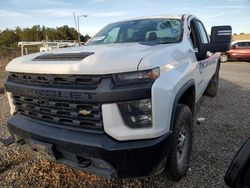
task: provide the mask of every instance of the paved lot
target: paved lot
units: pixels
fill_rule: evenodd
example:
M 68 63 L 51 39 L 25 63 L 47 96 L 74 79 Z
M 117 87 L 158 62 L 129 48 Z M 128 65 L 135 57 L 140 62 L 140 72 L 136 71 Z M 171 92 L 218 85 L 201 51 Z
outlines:
M 177 183 L 169 181 L 164 175 L 160 175 L 153 177 L 136 179 L 119 181 L 114 179 L 108 180 L 86 173 L 73 170 L 63 165 L 52 163 L 40 158 L 34 157 L 22 149 L 17 149 L 14 145 L 7 148 L 0 144 L 0 186 L 19 186 L 42 187 L 46 186 L 57 187 L 67 186 L 76 187 L 84 186 L 93 187 L 183 187 L 225 187 L 223 177 L 228 166 L 234 154 L 240 146 L 250 135 L 250 63 L 240 62 L 222 64 L 221 69 L 219 91 L 218 96 L 214 98 L 202 97 L 201 101 L 202 105 L 197 116 L 206 118 L 206 121 L 200 125 L 195 125 L 195 137 L 191 165 L 187 177 Z M 7 100 L 2 100 L 1 105 L 2 112 L 0 112 L 0 136 L 3 137 L 7 134 L 5 125 L 7 117 L 6 108 L 3 109 L 3 103 Z

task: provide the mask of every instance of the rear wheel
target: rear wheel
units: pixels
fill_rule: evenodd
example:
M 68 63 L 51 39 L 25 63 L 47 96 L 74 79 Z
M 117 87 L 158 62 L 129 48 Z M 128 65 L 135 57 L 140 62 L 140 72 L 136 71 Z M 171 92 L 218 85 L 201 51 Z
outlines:
M 220 58 L 220 62 L 225 63 L 229 61 L 229 57 L 228 54 L 224 53 L 222 54 L 221 54 Z
M 166 170 L 167 173 L 173 180 L 178 181 L 185 176 L 188 170 L 191 154 L 192 147 L 193 133 L 193 122 L 192 113 L 189 107 L 185 105 L 179 104 L 177 107 L 174 123 L 173 132 L 173 138 L 172 149 L 168 157 L 168 160 Z

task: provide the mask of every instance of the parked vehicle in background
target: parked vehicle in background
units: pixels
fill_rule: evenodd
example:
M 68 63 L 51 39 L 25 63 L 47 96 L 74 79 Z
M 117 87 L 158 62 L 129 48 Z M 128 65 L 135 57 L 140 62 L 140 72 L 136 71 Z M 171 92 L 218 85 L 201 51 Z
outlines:
M 241 59 L 245 59 L 250 60 L 250 40 L 243 40 L 239 41 L 236 41 L 232 42 L 231 49 L 229 51 L 222 53 L 221 52 L 220 61 L 224 63 L 229 61 L 232 60 Z
M 159 174 L 166 169 L 170 176 L 175 180 L 180 180 L 188 171 L 193 139 L 193 120 L 195 116 L 195 105 L 203 93 L 212 97 L 216 96 L 218 88 L 219 71 L 220 65 L 218 52 L 229 50 L 231 45 L 231 26 L 218 26 L 212 27 L 210 40 L 203 24 L 199 19 L 191 15 L 181 15 L 179 16 L 169 16 L 147 17 L 123 21 L 110 24 L 99 32 L 83 46 L 72 48 L 60 49 L 48 52 L 32 54 L 12 60 L 6 68 L 6 79 L 5 86 L 11 109 L 11 116 L 8 121 L 8 128 L 14 137 L 13 142 L 28 146 L 36 153 L 54 161 L 64 163 L 79 169 L 84 170 L 107 177 L 132 178 Z

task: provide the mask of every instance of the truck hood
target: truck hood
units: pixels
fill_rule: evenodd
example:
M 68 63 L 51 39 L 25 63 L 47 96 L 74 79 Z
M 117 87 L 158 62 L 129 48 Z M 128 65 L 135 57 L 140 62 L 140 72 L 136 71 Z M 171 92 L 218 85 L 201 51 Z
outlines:
M 146 56 L 162 48 L 167 45 L 158 45 L 152 46 L 148 45 L 144 45 L 137 43 L 123 43 L 121 44 L 112 44 L 84 46 L 70 48 L 66 48 L 52 51 L 44 53 L 37 53 L 20 57 L 15 59 L 10 62 L 6 68 L 6 71 L 13 72 L 33 73 L 56 74 L 104 74 L 124 72 L 132 71 L 136 71 L 141 60 Z M 56 54 L 58 55 L 67 54 L 70 56 L 71 52 L 73 54 L 81 53 L 84 52 L 92 54 L 80 60 L 75 61 L 71 60 L 62 60 L 58 61 L 48 60 L 35 60 L 33 59 L 45 54 Z

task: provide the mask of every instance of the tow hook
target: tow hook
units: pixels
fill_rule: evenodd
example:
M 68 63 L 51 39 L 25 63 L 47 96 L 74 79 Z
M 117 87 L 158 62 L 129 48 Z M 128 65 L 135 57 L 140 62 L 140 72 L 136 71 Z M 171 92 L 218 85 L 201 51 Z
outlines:
M 91 165 L 91 161 L 88 159 L 86 159 L 80 156 L 76 156 L 76 157 L 78 161 L 78 165 L 82 168 L 86 168 Z

